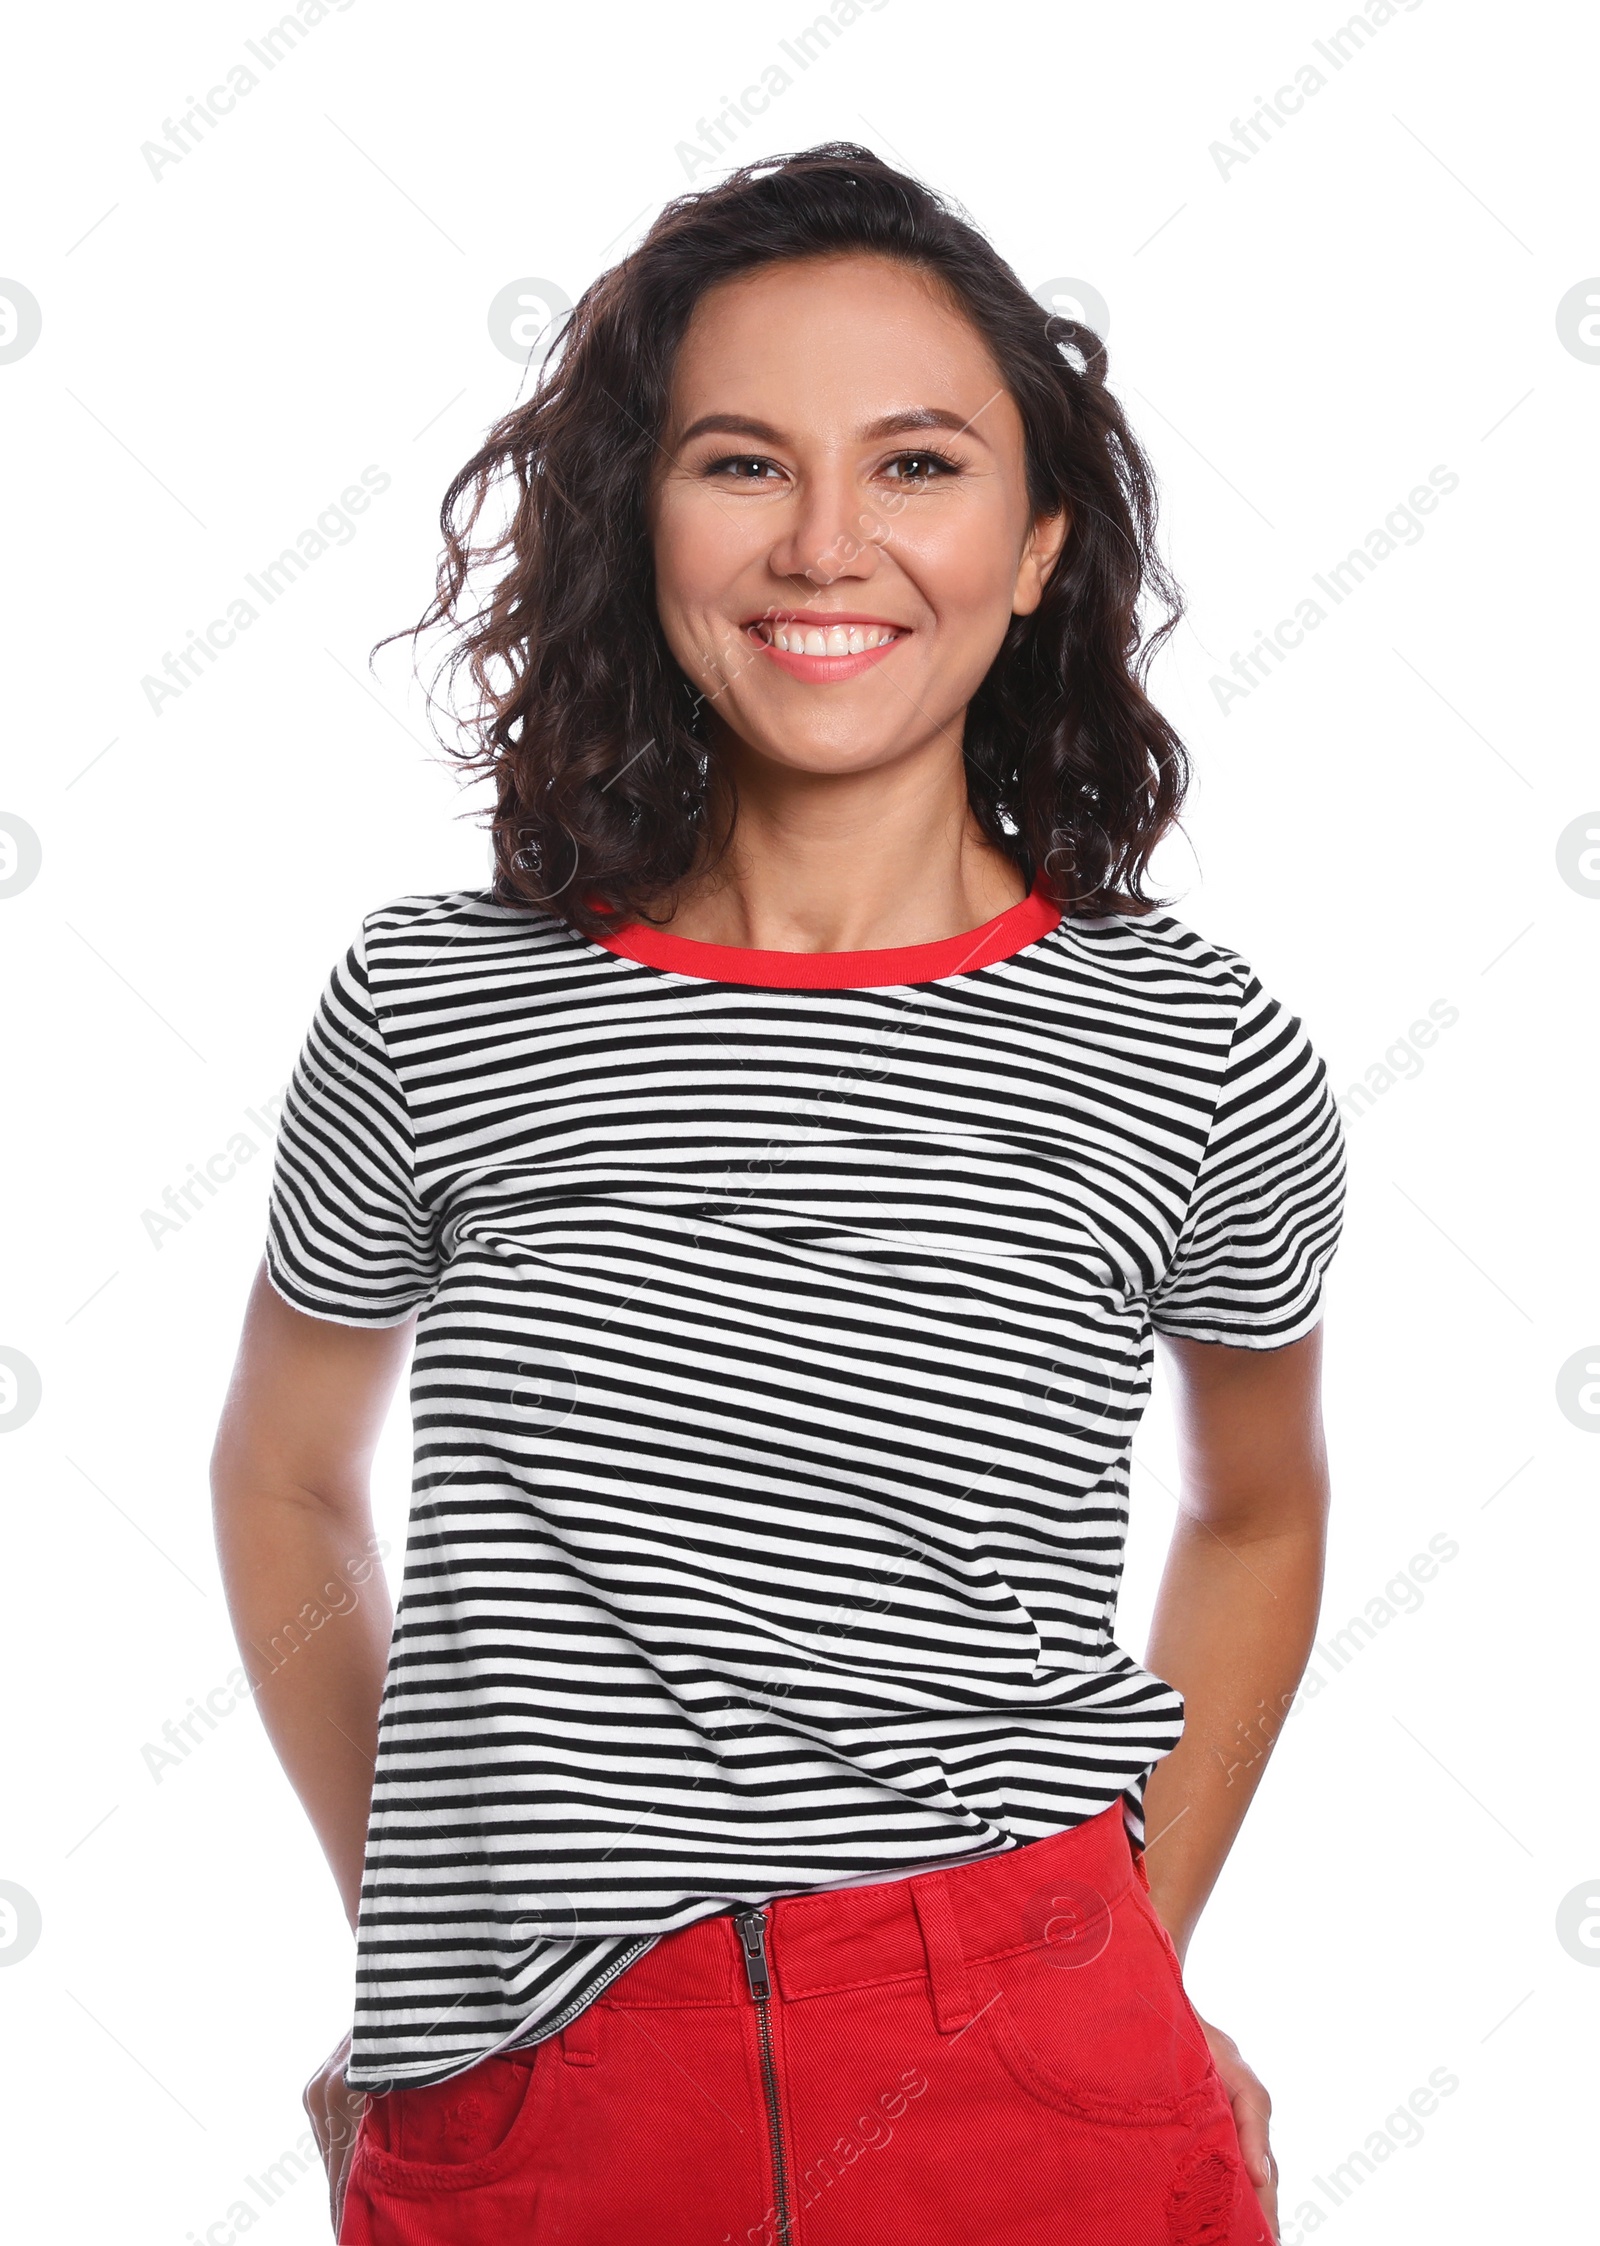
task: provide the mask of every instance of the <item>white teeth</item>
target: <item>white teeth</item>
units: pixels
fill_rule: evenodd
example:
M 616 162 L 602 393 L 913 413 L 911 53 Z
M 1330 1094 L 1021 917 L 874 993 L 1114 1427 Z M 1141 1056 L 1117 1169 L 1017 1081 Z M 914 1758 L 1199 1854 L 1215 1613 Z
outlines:
M 819 627 L 763 621 L 754 628 L 776 651 L 814 656 L 840 657 L 860 654 L 890 643 L 899 636 L 895 628 L 857 625 Z

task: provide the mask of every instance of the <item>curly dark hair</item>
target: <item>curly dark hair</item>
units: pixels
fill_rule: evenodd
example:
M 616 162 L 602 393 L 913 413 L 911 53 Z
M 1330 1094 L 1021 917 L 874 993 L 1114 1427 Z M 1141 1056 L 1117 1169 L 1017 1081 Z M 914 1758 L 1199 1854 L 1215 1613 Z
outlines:
M 834 143 L 753 164 L 666 205 L 638 246 L 585 290 L 526 400 L 502 417 L 450 485 L 440 512 L 444 545 L 433 603 L 407 637 L 445 626 L 449 686 L 465 668 L 474 704 L 447 748 L 469 771 L 493 777 L 495 896 L 560 916 L 588 935 L 658 909 L 687 875 L 717 861 L 733 831 L 710 832 L 710 747 L 697 729 L 698 697 L 670 651 L 657 614 L 647 505 L 676 355 L 699 299 L 720 281 L 777 261 L 859 252 L 895 259 L 931 277 L 984 338 L 1020 411 L 1034 514 L 1072 510 L 1071 531 L 1034 614 L 1015 618 L 965 717 L 964 752 L 970 806 L 986 837 L 1069 913 L 1151 910 L 1142 882 L 1154 846 L 1176 819 L 1190 778 L 1185 748 L 1143 690 L 1150 660 L 1182 615 L 1181 595 L 1155 548 L 1156 490 L 1152 471 L 1106 383 L 1105 344 L 1086 326 L 1044 311 L 970 220 L 919 182 L 858 145 Z M 1148 591 L 1164 613 L 1147 631 L 1140 610 Z

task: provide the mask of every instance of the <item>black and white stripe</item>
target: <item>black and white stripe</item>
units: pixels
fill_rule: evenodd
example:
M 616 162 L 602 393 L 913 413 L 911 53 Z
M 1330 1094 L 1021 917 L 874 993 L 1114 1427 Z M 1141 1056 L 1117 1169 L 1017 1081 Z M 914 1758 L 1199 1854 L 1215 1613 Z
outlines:
M 500 2045 L 542 2038 L 654 1938 L 723 1907 L 1043 1836 L 1141 1794 L 1145 1773 L 1179 1738 L 1182 1700 L 1113 1643 L 1131 1438 L 1148 1394 L 1153 1331 L 1251 1347 L 1280 1347 L 1313 1327 L 1342 1212 L 1343 1141 L 1320 1059 L 1240 958 L 1166 915 L 1069 920 L 1000 963 L 916 985 L 802 990 L 699 980 L 623 956 L 469 892 L 404 900 L 372 915 L 326 991 L 287 1100 L 270 1217 L 269 1270 L 282 1295 L 312 1316 L 383 1326 L 421 1309 L 414 1362 L 415 1500 L 388 1678 L 359 1926 L 352 2082 L 367 2089 L 445 2079 Z

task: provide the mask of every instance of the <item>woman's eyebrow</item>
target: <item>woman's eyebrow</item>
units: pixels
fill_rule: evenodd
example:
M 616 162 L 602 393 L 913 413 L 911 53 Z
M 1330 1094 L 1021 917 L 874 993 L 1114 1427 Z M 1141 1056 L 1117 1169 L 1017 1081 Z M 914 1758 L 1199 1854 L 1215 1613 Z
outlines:
M 891 413 L 863 427 L 858 434 L 862 441 L 870 441 L 897 434 L 941 427 L 970 435 L 978 442 L 984 442 L 974 425 L 984 409 L 965 417 L 951 410 L 933 407 L 914 407 Z M 715 412 L 699 417 L 683 431 L 677 442 L 683 446 L 701 435 L 715 434 L 748 438 L 761 443 L 778 444 L 784 441 L 783 432 L 755 417 L 725 412 Z
M 711 433 L 749 437 L 761 442 L 778 443 L 782 441 L 781 433 L 773 426 L 754 418 L 730 413 L 715 412 L 700 417 L 683 431 L 678 441 L 682 445 L 701 435 Z
M 980 407 L 975 413 L 964 416 L 950 410 L 932 407 L 917 407 L 890 414 L 864 428 L 860 434 L 867 440 L 924 429 L 939 428 L 972 435 L 976 441 L 983 442 L 974 426 L 985 407 Z M 985 405 L 993 402 L 992 398 L 985 401 Z

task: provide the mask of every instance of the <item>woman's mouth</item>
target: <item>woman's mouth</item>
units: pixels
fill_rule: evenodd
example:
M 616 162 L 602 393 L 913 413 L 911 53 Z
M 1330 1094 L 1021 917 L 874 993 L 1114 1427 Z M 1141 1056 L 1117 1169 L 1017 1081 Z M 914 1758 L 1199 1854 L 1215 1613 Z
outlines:
M 850 616 L 821 616 L 798 613 L 763 617 L 746 625 L 746 634 L 791 676 L 813 683 L 837 682 L 855 677 L 886 656 L 908 633 L 907 629 L 878 619 Z

